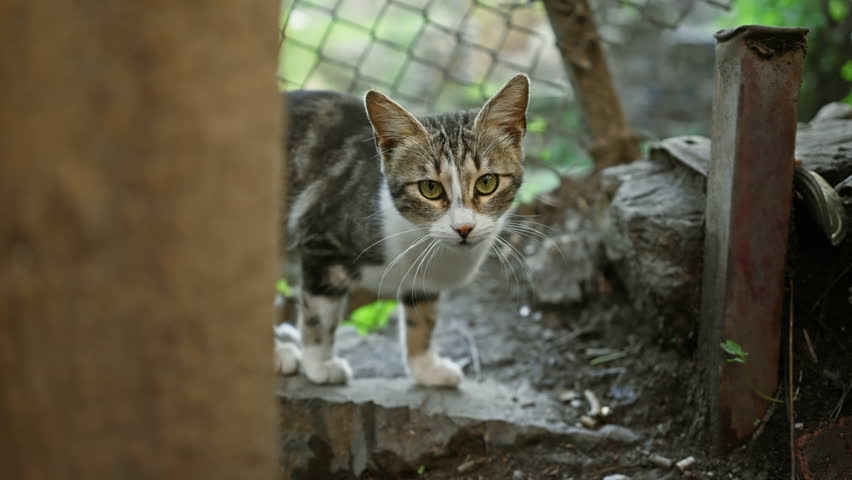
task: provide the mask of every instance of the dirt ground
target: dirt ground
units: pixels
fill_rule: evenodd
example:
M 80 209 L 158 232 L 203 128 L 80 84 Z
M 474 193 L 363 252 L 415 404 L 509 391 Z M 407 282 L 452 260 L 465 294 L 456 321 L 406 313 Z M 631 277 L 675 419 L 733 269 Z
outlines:
M 764 425 L 755 439 L 724 457 L 713 457 L 704 436 L 696 369 L 692 353 L 669 349 L 657 326 L 640 319 L 632 310 L 614 274 L 605 272 L 611 291 L 574 308 L 536 305 L 527 282 L 519 275 L 518 280 L 493 257 L 473 285 L 444 295 L 441 305 L 441 322 L 435 338 L 442 352 L 464 365 L 467 379 L 492 378 L 518 389 L 529 389 L 564 400 L 561 421 L 578 424 L 588 407 L 582 393 L 589 389 L 612 412 L 604 421 L 622 425 L 640 434 L 643 440 L 635 447 L 615 447 L 602 451 L 584 451 L 570 444 L 522 444 L 509 449 L 487 450 L 483 442 L 467 441 L 457 445 L 452 455 L 428 459 L 406 478 L 441 479 L 600 479 L 620 473 L 632 479 L 702 478 L 711 479 L 769 479 L 790 478 L 789 424 L 785 405 L 778 405 L 763 421 Z M 793 372 L 796 380 L 795 422 L 800 424 L 796 436 L 835 422 L 835 418 L 852 415 L 852 399 L 845 401 L 852 384 L 850 365 L 852 316 L 845 286 L 852 284 L 852 273 L 839 269 L 802 279 L 801 300 L 797 298 Z M 356 357 L 356 376 L 404 376 L 394 324 L 365 340 L 348 328 L 341 332 L 340 349 L 344 357 Z M 692 456 L 696 462 L 684 473 L 675 468 L 658 468 L 648 460 L 652 453 L 677 461 Z M 367 470 L 360 478 L 391 478 L 380 472 Z M 804 342 L 803 330 L 807 328 L 812 349 Z M 798 247 L 809 249 L 813 247 L 806 238 Z M 826 276 L 832 279 L 835 286 L 826 290 Z M 783 397 L 786 391 L 780 386 L 776 396 Z M 570 391 L 579 397 L 572 404 Z

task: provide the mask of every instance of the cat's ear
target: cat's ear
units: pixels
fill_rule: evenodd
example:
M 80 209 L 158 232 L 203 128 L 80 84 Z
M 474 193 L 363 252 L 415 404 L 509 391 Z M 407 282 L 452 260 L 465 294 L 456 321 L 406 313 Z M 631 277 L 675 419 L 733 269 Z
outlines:
M 488 100 L 476 117 L 474 123 L 474 129 L 482 131 L 493 130 L 499 135 L 505 135 L 520 144 L 526 132 L 526 111 L 529 99 L 529 78 L 523 74 L 518 74 L 511 79 L 494 95 Z
M 365 104 L 368 117 L 376 134 L 376 142 L 381 151 L 390 151 L 406 138 L 423 138 L 427 135 L 424 127 L 417 119 L 396 102 L 378 91 L 370 90 L 365 97 Z

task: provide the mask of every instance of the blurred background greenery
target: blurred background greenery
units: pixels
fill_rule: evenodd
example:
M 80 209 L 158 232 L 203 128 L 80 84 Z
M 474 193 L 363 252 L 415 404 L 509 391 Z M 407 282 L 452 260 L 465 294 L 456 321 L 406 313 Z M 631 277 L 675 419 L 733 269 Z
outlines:
M 279 78 L 281 90 L 298 88 L 327 89 L 360 94 L 372 87 L 387 93 L 415 112 L 476 108 L 518 70 L 528 74 L 533 82 L 527 143 L 528 178 L 520 198 L 524 202 L 559 186 L 562 176 L 581 176 L 593 170 L 579 112 L 541 1 L 521 0 L 287 0 L 282 10 Z M 841 100 L 852 103 L 852 8 L 847 0 L 592 0 L 601 35 L 608 49 L 610 63 L 628 120 L 649 141 L 676 135 L 697 134 L 709 136 L 713 86 L 713 31 L 744 24 L 803 26 L 811 29 L 799 116 L 805 122 L 825 103 Z
M 717 25 L 726 28 L 747 24 L 759 24 L 775 26 L 802 26 L 810 29 L 808 36 L 808 49 L 799 106 L 800 119 L 809 120 L 821 106 L 833 101 L 843 101 L 852 105 L 852 3 L 848 0 L 735 0 L 731 14 L 721 16 Z

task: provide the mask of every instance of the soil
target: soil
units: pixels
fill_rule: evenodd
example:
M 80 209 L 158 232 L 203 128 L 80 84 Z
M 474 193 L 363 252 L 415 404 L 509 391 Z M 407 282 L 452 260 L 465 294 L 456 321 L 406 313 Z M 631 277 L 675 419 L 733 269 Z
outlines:
M 790 479 L 790 435 L 786 406 L 780 405 L 770 411 L 754 440 L 722 457 L 710 453 L 701 414 L 700 382 L 692 353 L 670 349 L 657 326 L 636 316 L 613 273 L 602 272 L 610 287 L 587 302 L 573 307 L 536 305 L 523 275 L 515 277 L 494 258 L 486 264 L 475 285 L 443 295 L 436 341 L 443 353 L 464 365 L 468 379 L 491 378 L 520 389 L 531 389 L 557 398 L 569 391 L 579 394 L 580 402 L 565 401 L 562 420 L 578 424 L 587 407 L 581 392 L 589 390 L 613 411 L 604 421 L 628 427 L 643 437 L 642 443 L 633 447 L 613 447 L 604 451 L 583 451 L 570 444 L 542 444 L 518 445 L 510 449 L 488 450 L 481 441 L 469 441 L 459 444 L 452 455 L 423 460 L 422 468 L 410 471 L 408 478 L 439 479 L 601 479 L 619 473 L 634 479 L 700 478 L 715 479 Z M 811 268 L 800 267 L 796 283 L 794 340 L 795 420 L 797 437 L 836 422 L 836 418 L 852 415 L 852 341 L 852 306 L 849 301 L 852 272 L 842 266 L 852 264 L 849 257 L 826 268 L 827 254 L 819 239 L 798 237 L 790 265 L 811 262 Z M 352 330 L 341 332 L 340 350 L 345 357 L 358 357 L 355 376 L 404 376 L 393 325 L 364 342 Z M 678 461 L 692 455 L 696 461 L 684 474 L 676 468 L 659 468 L 648 461 L 650 453 Z M 392 478 L 380 471 L 366 471 L 361 479 Z M 781 384 L 776 396 L 784 397 L 786 390 Z M 803 338 L 806 329 L 814 353 Z M 787 379 L 787 369 L 782 367 L 781 378 Z

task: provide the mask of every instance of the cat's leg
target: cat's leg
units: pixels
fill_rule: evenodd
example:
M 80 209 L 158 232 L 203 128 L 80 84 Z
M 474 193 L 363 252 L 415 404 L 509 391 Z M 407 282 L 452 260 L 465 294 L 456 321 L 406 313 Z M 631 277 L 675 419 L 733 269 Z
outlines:
M 401 299 L 404 306 L 403 318 L 405 327 L 403 329 L 408 371 L 418 384 L 429 386 L 456 387 L 463 377 L 461 368 L 449 359 L 439 356 L 431 346 L 431 336 L 437 321 L 437 294 L 416 293 L 406 293 Z
M 332 384 L 347 383 L 351 375 L 351 368 L 344 359 L 334 356 L 334 339 L 337 327 L 343 316 L 347 301 L 350 277 L 343 265 L 330 263 L 320 258 L 302 258 L 302 285 L 300 298 L 299 323 L 303 346 L 301 362 L 306 376 L 310 381 L 320 384 Z
M 301 336 L 298 330 L 288 323 L 282 323 L 274 327 L 275 337 L 274 343 L 275 347 L 275 367 L 277 372 L 283 375 L 290 375 L 296 373 L 300 364 L 302 355 L 301 348 Z

